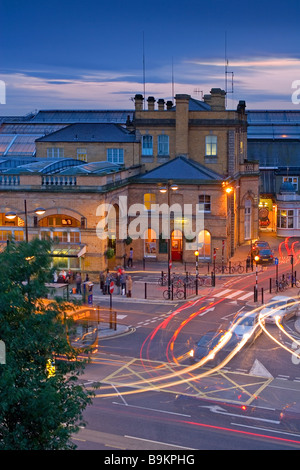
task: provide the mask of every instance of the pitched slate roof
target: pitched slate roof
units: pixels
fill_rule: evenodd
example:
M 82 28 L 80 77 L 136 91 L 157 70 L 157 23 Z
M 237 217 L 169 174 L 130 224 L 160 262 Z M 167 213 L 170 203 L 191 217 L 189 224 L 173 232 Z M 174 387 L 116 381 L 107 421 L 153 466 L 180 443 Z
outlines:
M 31 122 L 36 123 L 61 123 L 65 124 L 80 123 L 110 123 L 125 124 L 129 115 L 131 120 L 133 119 L 134 111 L 132 110 L 70 110 L 40 110 L 37 114 L 32 117 Z
M 189 99 L 189 111 L 209 111 L 211 110 L 211 106 L 203 101 L 197 100 L 191 97 Z M 172 108 L 172 110 L 176 110 L 176 106 L 175 104 Z
M 62 129 L 41 138 L 37 139 L 37 142 L 135 142 L 136 138 L 135 135 L 119 125 L 111 123 L 81 123 L 79 124 L 72 124 Z
M 215 182 L 222 181 L 223 178 L 217 173 L 194 161 L 183 156 L 179 156 L 139 177 L 135 178 L 135 181 L 142 183 L 153 182 L 166 182 L 170 180 L 174 182 L 184 182 L 188 183 L 203 182 Z

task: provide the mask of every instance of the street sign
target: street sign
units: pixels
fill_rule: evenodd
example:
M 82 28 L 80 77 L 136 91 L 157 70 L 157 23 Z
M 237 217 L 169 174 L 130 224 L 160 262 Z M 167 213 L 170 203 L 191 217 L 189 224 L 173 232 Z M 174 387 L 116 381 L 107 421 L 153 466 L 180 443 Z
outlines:
M 114 283 L 112 280 L 110 283 L 109 289 L 109 293 L 112 294 L 113 294 L 114 290 Z
M 274 260 L 275 261 L 275 265 L 278 265 L 278 259 L 276 256 Z
M 172 261 L 170 259 L 169 264 L 169 269 L 173 268 L 172 267 Z

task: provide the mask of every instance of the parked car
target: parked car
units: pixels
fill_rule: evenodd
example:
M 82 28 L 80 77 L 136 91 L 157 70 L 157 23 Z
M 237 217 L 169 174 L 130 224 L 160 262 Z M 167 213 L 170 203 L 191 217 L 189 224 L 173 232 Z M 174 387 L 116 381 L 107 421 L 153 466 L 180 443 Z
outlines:
M 274 255 L 273 251 L 269 248 L 262 247 L 258 247 L 253 250 L 252 248 L 251 256 L 255 263 L 260 264 L 273 264 L 274 260 Z
M 218 332 L 212 331 L 207 333 L 201 337 L 199 341 L 195 344 L 193 349 L 189 351 L 189 354 L 191 362 L 198 362 L 207 357 L 208 361 L 204 364 L 216 365 L 223 361 L 234 349 L 238 345 L 239 339 L 235 333 L 223 330 L 219 330 Z
M 250 311 L 251 312 L 246 312 L 240 313 L 234 318 L 231 324 L 231 330 L 233 327 L 233 332 L 237 335 L 240 340 L 245 339 L 247 344 L 252 344 L 262 332 L 262 329 L 259 322 L 259 313 Z
M 281 319 L 288 319 L 292 317 L 298 313 L 299 307 L 299 300 L 286 296 L 281 296 L 279 295 L 272 298 L 260 312 L 260 316 L 262 320 L 266 323 L 276 323 L 276 318 L 278 315 Z

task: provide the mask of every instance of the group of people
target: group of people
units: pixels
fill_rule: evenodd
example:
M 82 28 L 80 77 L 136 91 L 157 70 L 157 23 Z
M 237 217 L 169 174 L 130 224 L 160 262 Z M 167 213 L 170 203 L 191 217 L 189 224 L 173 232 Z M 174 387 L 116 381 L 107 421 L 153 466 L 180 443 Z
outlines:
M 105 271 L 100 273 L 100 288 L 103 294 L 105 295 L 109 294 L 109 287 L 111 282 L 113 281 L 117 289 L 116 294 L 125 295 L 130 298 L 132 294 L 132 280 L 131 275 L 127 276 L 123 268 L 118 268 L 117 273 L 115 274 L 111 274 L 108 269 Z
M 53 274 L 53 282 L 58 283 L 67 283 L 72 282 L 73 276 L 72 272 L 69 270 L 67 273 L 63 268 L 58 274 L 56 270 L 55 270 Z
M 109 294 L 109 287 L 112 280 L 117 289 L 117 294 L 125 295 L 130 298 L 132 294 L 132 279 L 130 275 L 127 276 L 123 268 L 120 267 L 115 274 L 110 273 L 108 269 L 100 273 L 100 288 L 104 295 Z M 68 283 L 74 280 L 76 284 L 76 294 L 82 294 L 81 287 L 83 282 L 82 277 L 80 271 L 73 275 L 73 274 L 70 270 L 67 272 L 63 269 L 58 273 L 54 271 L 53 281 L 55 282 Z M 133 250 L 131 247 L 127 263 L 127 267 L 132 267 L 133 263 Z M 89 282 L 89 277 L 87 273 L 84 282 Z

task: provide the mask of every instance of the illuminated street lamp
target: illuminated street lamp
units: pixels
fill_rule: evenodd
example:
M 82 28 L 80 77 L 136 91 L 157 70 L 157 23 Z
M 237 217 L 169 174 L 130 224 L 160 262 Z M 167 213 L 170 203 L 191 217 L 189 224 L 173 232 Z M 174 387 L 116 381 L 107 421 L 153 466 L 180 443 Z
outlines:
M 170 215 L 170 190 L 174 191 L 178 190 L 178 185 L 168 182 L 167 185 L 160 187 L 159 191 L 162 193 L 167 193 L 168 199 L 169 222 L 169 230 L 168 251 L 168 289 L 170 293 L 171 279 L 171 262 L 172 264 L 171 257 L 171 231 L 170 224 L 171 226 Z
M 28 241 L 28 225 L 27 214 L 28 216 L 27 207 L 27 202 L 28 201 L 24 200 L 24 204 L 25 224 L 25 238 L 27 243 Z M 17 213 L 13 211 L 10 211 L 5 214 L 5 217 L 10 220 L 14 220 L 17 216 Z M 42 215 L 45 213 L 45 209 L 41 207 L 37 207 L 33 212 L 37 215 Z
M 198 265 L 199 251 L 197 250 L 194 252 L 196 264 L 196 278 L 198 278 Z

